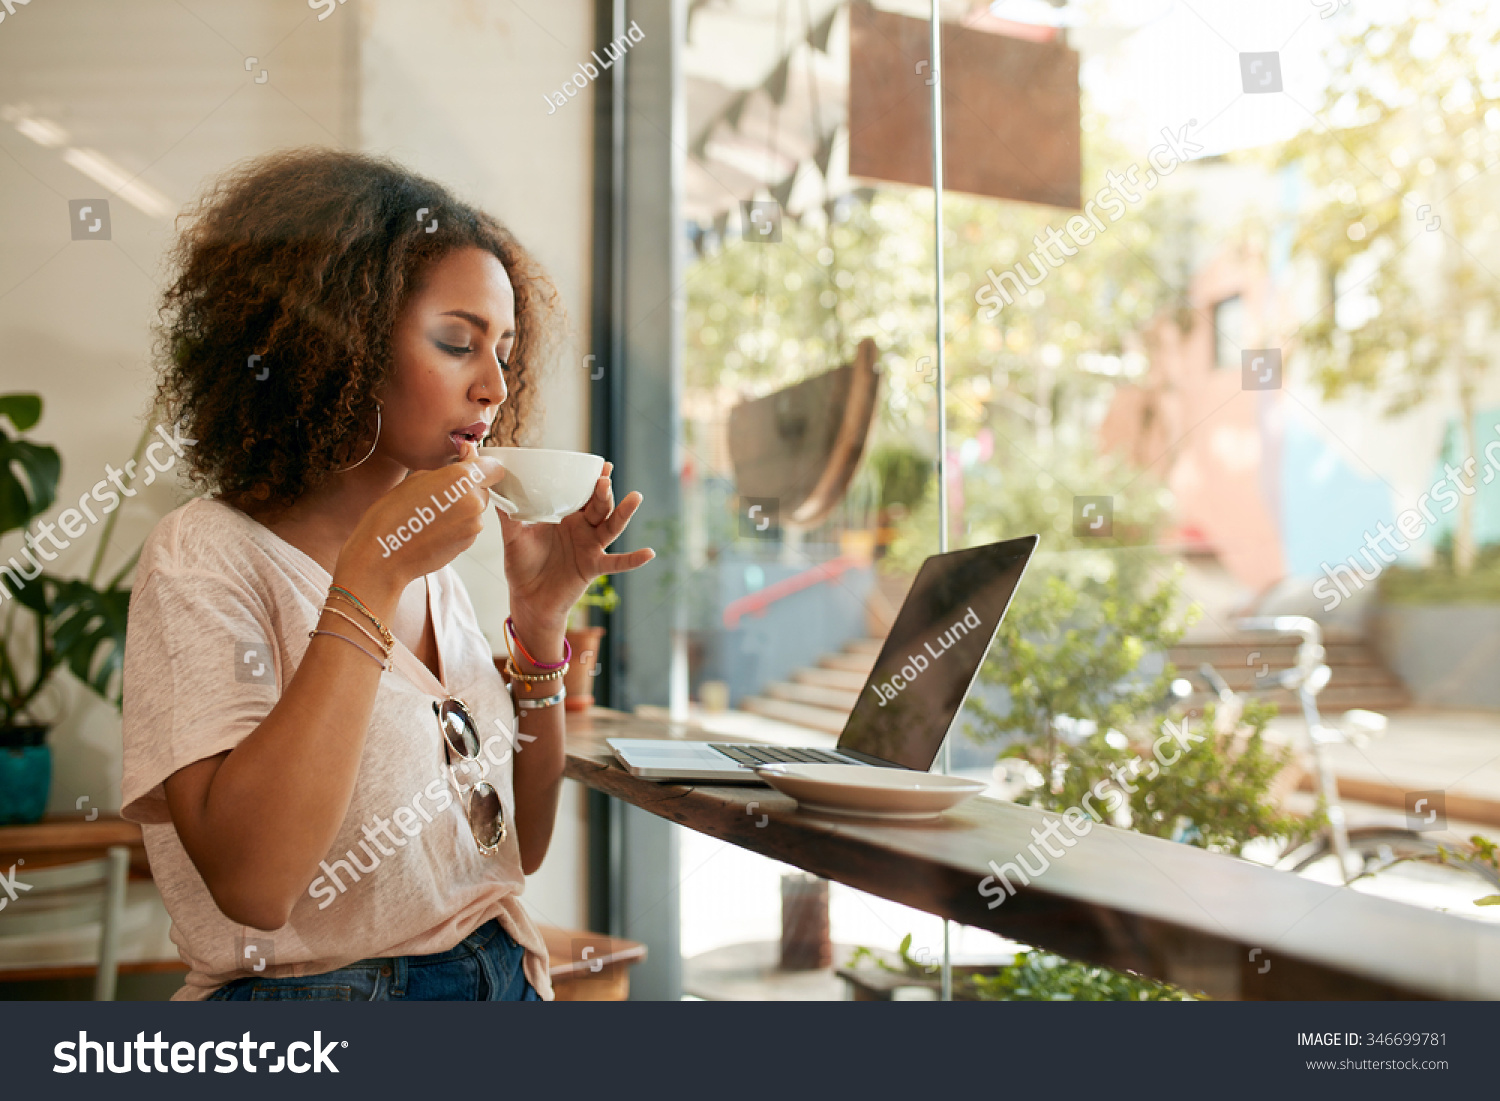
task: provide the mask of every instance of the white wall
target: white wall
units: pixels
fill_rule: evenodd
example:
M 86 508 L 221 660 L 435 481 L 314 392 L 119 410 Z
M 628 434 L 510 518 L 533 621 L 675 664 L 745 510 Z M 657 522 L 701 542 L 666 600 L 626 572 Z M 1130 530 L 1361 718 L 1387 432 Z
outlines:
M 591 104 L 584 95 L 549 117 L 541 93 L 556 86 L 592 45 L 592 9 L 587 0 L 515 3 L 503 0 L 350 0 L 321 22 L 307 0 L 133 0 L 40 0 L 0 21 L 0 391 L 37 390 L 47 405 L 32 438 L 58 446 L 64 466 L 57 511 L 131 455 L 154 384 L 149 327 L 155 317 L 174 214 L 214 176 L 239 160 L 293 145 L 324 144 L 383 152 L 455 188 L 505 221 L 552 274 L 574 323 L 571 340 L 542 384 L 545 417 L 531 443 L 576 449 L 587 446 L 585 373 L 580 348 L 586 337 L 589 285 Z M 50 737 L 56 763 L 50 810 L 119 806 L 119 716 L 64 675 L 54 694 L 63 718 Z M 583 799 L 568 791 L 548 862 L 531 884 L 526 901 L 544 922 L 583 925 Z M 498 527 L 457 563 L 490 639 L 500 645 L 506 597 Z M 104 567 L 108 574 L 187 493 L 160 479 L 121 509 Z M 68 199 L 110 197 L 112 240 L 71 241 Z M 99 543 L 101 525 L 86 532 L 49 569 L 81 576 Z M 122 173 L 108 185 L 78 169 L 101 158 Z M 0 545 L 0 559 L 16 553 L 21 539 L 13 534 Z M 138 190 L 136 206 L 119 186 L 127 179 Z
M 360 3 L 361 149 L 385 154 L 442 182 L 502 220 L 555 281 L 571 322 L 568 341 L 539 383 L 541 421 L 527 442 L 544 447 L 588 449 L 586 347 L 590 284 L 593 97 L 587 91 L 551 114 L 543 98 L 588 56 L 593 37 L 593 5 L 586 0 L 515 3 L 499 0 L 432 3 L 413 0 L 364 0 Z M 577 928 L 585 927 L 585 829 L 583 789 L 568 780 L 549 858 L 528 884 L 525 902 L 539 921 Z M 499 524 L 492 526 L 457 563 L 488 638 L 499 653 L 504 651 L 503 621 L 509 609 Z M 331 25 L 345 13 L 341 9 L 326 21 Z

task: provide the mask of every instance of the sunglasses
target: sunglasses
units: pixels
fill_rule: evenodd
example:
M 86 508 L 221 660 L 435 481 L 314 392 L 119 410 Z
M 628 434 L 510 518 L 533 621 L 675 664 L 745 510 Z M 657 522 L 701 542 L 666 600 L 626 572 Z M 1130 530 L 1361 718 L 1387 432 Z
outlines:
M 502 802 L 495 787 L 482 780 L 466 788 L 450 755 L 447 764 L 455 779 L 458 790 L 465 800 L 465 813 L 476 844 L 482 854 L 490 855 L 497 851 L 507 835 Z M 459 756 L 465 767 L 478 761 L 481 744 L 476 725 L 466 705 L 460 699 L 450 698 L 432 705 L 444 738 L 445 753 Z

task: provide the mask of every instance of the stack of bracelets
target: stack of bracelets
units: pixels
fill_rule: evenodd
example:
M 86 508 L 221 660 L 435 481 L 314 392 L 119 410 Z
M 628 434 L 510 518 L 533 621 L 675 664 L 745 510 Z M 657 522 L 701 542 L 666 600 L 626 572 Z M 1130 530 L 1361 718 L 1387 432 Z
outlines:
M 523 710 L 537 710 L 557 705 L 566 699 L 566 691 L 561 681 L 569 666 L 571 647 L 565 638 L 563 660 L 556 663 L 538 662 L 526 649 L 516 633 L 512 618 L 508 616 L 505 623 L 508 658 L 506 670 L 513 683 L 512 694 L 516 708 Z M 368 655 L 388 673 L 392 668 L 391 656 L 394 646 L 394 637 L 388 628 L 350 591 L 338 585 L 332 585 L 322 610 L 345 619 L 377 646 L 381 652 L 378 656 L 355 639 L 335 631 L 316 629 L 309 632 L 310 639 L 318 635 L 326 635 L 344 640 Z M 512 640 L 532 666 L 542 672 L 531 674 L 523 673 L 517 668 Z M 334 605 L 334 598 L 340 598 L 372 624 L 378 636 L 349 613 Z M 541 697 L 534 697 L 539 685 L 556 680 L 557 693 Z M 517 686 L 523 695 L 517 695 Z
M 309 632 L 310 639 L 317 635 L 326 635 L 344 640 L 368 655 L 379 664 L 386 673 L 392 670 L 391 656 L 394 646 L 394 639 L 389 629 L 356 597 L 349 590 L 337 585 L 332 585 L 322 610 L 339 616 L 352 624 L 382 650 L 379 657 L 353 638 L 335 631 L 316 629 Z M 370 621 L 379 633 L 378 637 L 351 615 L 332 604 L 335 597 L 340 597 Z
M 571 646 L 565 638 L 563 660 L 557 663 L 545 663 L 537 661 L 526 649 L 516 633 L 512 619 L 509 615 L 505 622 L 505 628 L 508 657 L 506 671 L 512 682 L 512 696 L 516 707 L 521 710 L 533 710 L 551 707 L 563 702 L 566 697 L 566 691 L 562 684 L 562 678 L 568 669 L 571 656 Z M 533 667 L 543 671 L 536 674 L 524 674 L 517 668 L 512 640 Z M 552 680 L 556 681 L 557 693 L 540 698 L 532 698 L 534 693 L 540 690 L 537 686 Z M 524 695 L 517 695 L 517 686 Z

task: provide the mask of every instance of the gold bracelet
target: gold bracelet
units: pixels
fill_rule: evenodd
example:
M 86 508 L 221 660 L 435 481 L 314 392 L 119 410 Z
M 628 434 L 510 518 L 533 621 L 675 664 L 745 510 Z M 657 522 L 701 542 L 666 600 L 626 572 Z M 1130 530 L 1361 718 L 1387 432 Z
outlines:
M 354 639 L 336 632 L 326 630 L 316 629 L 309 632 L 309 640 L 318 635 L 326 635 L 342 639 L 364 652 L 379 664 L 384 672 L 391 672 L 391 664 L 388 658 L 383 660 Z
M 346 589 L 334 584 L 330 589 L 328 595 L 329 601 L 336 596 L 341 597 L 357 609 L 371 621 L 380 633 L 385 642 L 386 648 L 394 648 L 394 639 L 388 628 L 356 597 Z
M 321 610 L 337 615 L 353 625 L 374 643 L 381 648 L 387 658 L 390 658 L 391 648 L 386 646 L 381 640 L 351 616 L 326 603 Z
M 507 658 L 506 670 L 513 680 L 519 680 L 524 682 L 531 683 L 561 678 L 568 668 L 568 663 L 564 662 L 561 668 L 540 674 L 523 674 L 516 668 L 513 658 Z

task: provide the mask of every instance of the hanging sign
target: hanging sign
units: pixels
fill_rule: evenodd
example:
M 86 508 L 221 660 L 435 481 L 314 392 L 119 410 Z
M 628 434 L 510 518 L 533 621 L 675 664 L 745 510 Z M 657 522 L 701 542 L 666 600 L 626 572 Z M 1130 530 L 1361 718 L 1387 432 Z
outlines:
M 944 23 L 941 30 L 945 190 L 1081 209 L 1079 53 L 1056 41 L 1035 41 Z M 917 186 L 932 186 L 930 23 L 876 10 L 871 4 L 858 0 L 850 7 L 850 175 Z

